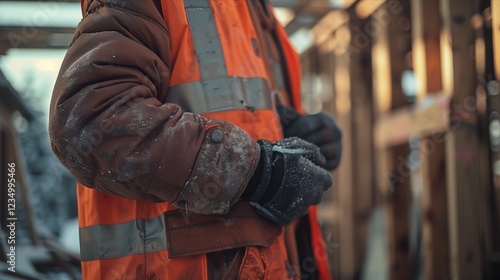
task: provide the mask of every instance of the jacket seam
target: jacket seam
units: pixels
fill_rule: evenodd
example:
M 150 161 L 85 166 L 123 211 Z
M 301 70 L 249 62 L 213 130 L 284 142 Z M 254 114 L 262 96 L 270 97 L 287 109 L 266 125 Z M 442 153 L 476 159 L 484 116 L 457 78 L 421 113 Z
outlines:
M 141 189 L 141 186 L 133 183 L 120 180 L 116 178 L 105 175 L 88 167 L 85 165 L 78 163 L 75 162 L 68 158 L 57 150 L 54 150 L 54 153 L 58 155 L 67 162 L 70 162 L 70 164 L 77 166 L 90 173 L 92 173 L 88 175 L 93 175 L 94 179 L 96 177 L 108 178 L 107 179 L 121 183 L 130 185 L 138 188 Z M 89 186 L 88 186 L 84 184 L 85 186 L 95 190 L 102 191 L 106 193 L 108 193 L 106 190 Z M 147 198 L 148 192 L 145 192 L 144 200 L 148 200 Z M 155 197 L 161 200 L 162 199 L 158 198 L 155 194 Z M 76 181 L 80 182 L 78 179 Z
M 159 166 L 166 152 L 167 148 L 168 145 L 164 145 L 164 148 L 156 165 L 153 173 L 145 191 L 146 196 L 151 193 L 150 192 L 151 186 L 153 182 L 154 177 L 155 178 L 158 171 Z M 180 107 L 178 107 L 170 116 L 168 120 L 167 121 L 177 114 L 180 109 Z M 154 195 L 155 197 L 157 196 L 155 195 Z M 162 125 L 164 124 L 163 122 Z M 173 201 L 172 202 L 173 204 Z

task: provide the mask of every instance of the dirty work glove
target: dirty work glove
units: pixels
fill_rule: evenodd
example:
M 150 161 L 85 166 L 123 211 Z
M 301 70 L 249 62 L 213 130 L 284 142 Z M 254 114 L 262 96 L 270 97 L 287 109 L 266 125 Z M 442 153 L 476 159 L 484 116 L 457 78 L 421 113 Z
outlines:
M 325 112 L 321 112 L 317 114 L 309 115 L 301 115 L 292 108 L 281 105 L 277 107 L 285 138 L 292 137 L 298 137 L 314 144 L 318 146 L 322 154 L 326 160 L 326 164 L 321 166 L 328 170 L 333 170 L 339 165 L 341 157 L 342 151 L 341 132 L 334 119 Z
M 324 165 L 325 160 L 319 151 L 318 147 L 301 139 L 295 137 L 282 140 L 273 144 L 266 140 L 259 140 L 261 155 L 257 169 L 241 199 L 249 201 L 251 205 L 255 207 L 259 213 L 278 224 L 284 226 L 290 224 L 294 219 L 307 213 L 309 206 L 317 204 L 321 201 L 323 194 L 332 184 L 331 173 L 317 165 Z

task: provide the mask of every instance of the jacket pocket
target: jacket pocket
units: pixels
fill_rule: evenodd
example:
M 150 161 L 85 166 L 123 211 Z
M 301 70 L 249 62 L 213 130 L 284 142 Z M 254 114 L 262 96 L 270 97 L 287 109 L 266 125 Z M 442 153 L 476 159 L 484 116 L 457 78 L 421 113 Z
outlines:
M 258 246 L 269 247 L 281 233 L 282 229 L 281 227 L 258 215 L 248 203 L 244 202 L 238 202 L 233 206 L 228 214 L 220 215 L 207 215 L 197 214 L 179 209 L 170 211 L 165 214 L 167 245 L 168 252 L 170 257 L 178 257 L 195 255 L 209 253 L 217 251 L 250 246 Z

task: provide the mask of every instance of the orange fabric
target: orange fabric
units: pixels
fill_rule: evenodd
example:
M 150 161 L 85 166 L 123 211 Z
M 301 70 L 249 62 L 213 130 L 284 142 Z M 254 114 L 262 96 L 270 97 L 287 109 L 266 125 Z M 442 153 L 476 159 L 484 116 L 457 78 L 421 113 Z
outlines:
M 247 247 L 240 269 L 238 279 L 275 279 L 280 280 L 285 279 L 289 279 L 288 272 L 285 268 L 285 263 L 287 260 L 286 255 L 281 254 L 277 254 L 277 252 L 282 252 L 286 251 L 283 235 L 281 235 L 268 247 Z
M 84 227 L 102 224 L 115 224 L 122 223 L 138 219 L 146 219 L 158 216 L 167 211 L 167 203 L 150 203 L 142 201 L 132 200 L 107 194 L 99 191 L 96 191 L 78 183 L 77 186 L 78 209 L 79 215 L 79 227 Z M 104 205 L 105 209 L 104 214 L 97 209 L 103 208 Z
M 281 126 L 276 114 L 270 110 L 258 110 L 251 112 L 247 110 L 235 110 L 231 111 L 227 111 L 204 114 L 205 117 L 210 118 L 225 119 L 242 128 L 249 133 L 253 140 L 266 139 L 270 141 L 277 141 L 283 138 L 281 130 Z
M 191 34 L 187 17 L 185 11 L 184 1 L 162 1 L 162 8 L 167 27 L 174 26 L 176 28 L 169 28 L 171 55 L 172 62 L 171 71 L 170 84 L 171 86 L 200 80 L 200 73 L 198 63 L 195 54 L 195 50 Z
M 327 280 L 331 279 L 330 269 L 328 261 L 328 254 L 325 241 L 324 241 L 322 233 L 317 220 L 317 206 L 310 206 L 308 215 L 311 231 L 311 243 L 314 257 L 316 261 L 318 272 L 319 279 L 323 280 Z
M 214 14 L 215 21 L 221 37 L 221 42 L 224 52 L 225 61 L 231 63 L 227 63 L 228 76 L 237 76 L 245 78 L 254 77 L 269 78 L 267 74 L 263 59 L 257 55 L 250 41 L 257 40 L 257 35 L 251 18 L 248 12 L 247 1 L 212 1 L 211 4 Z

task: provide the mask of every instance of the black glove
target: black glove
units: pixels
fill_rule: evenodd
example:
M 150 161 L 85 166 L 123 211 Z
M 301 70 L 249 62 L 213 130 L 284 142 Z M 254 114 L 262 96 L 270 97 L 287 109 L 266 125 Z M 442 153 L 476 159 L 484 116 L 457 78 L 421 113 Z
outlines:
M 260 214 L 283 226 L 290 224 L 294 219 L 307 213 L 309 206 L 317 204 L 321 201 L 323 194 L 332 184 L 332 175 L 327 171 L 317 165 L 324 165 L 325 160 L 319 151 L 318 147 L 299 138 L 289 138 L 273 144 L 266 140 L 259 140 L 261 155 L 257 169 L 241 198 L 248 201 L 257 209 Z
M 278 112 L 282 126 L 284 135 L 285 138 L 292 137 L 298 137 L 314 144 L 318 146 L 322 154 L 326 159 L 326 164 L 321 166 L 326 169 L 333 170 L 339 165 L 342 152 L 341 132 L 333 118 L 326 113 L 322 112 L 312 115 L 300 115 L 292 107 L 278 106 Z

